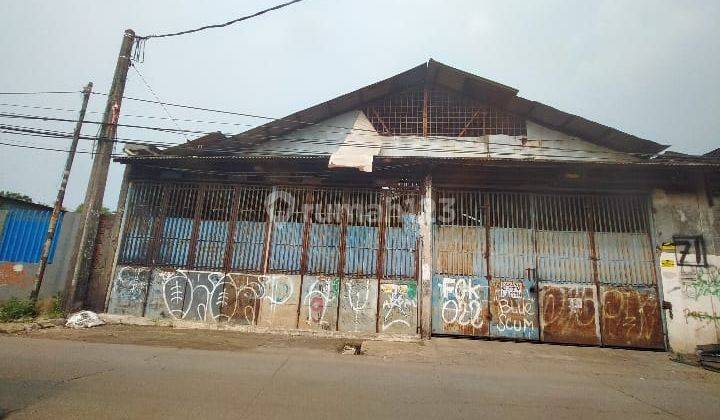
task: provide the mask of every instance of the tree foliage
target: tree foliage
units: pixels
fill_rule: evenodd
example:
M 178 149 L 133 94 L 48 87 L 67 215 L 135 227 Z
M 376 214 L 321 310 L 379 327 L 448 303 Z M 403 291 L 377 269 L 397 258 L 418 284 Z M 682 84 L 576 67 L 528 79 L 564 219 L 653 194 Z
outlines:
M 108 215 L 112 213 L 108 208 L 103 206 L 102 208 L 101 206 L 100 214 L 103 215 Z M 84 209 L 84 203 L 82 203 L 76 207 L 75 212 L 79 213 L 83 211 Z
M 33 202 L 32 198 L 24 194 L 10 191 L 6 191 L 2 190 L 4 191 L 0 191 L 0 197 L 8 198 L 17 200 L 29 203 L 33 203 Z

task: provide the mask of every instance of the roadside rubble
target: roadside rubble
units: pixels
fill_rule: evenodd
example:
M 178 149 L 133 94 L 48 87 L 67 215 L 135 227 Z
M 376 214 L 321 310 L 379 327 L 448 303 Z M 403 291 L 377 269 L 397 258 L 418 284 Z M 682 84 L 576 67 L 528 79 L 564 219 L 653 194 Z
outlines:
M 51 319 L 24 320 L 5 323 L 0 323 L 0 333 L 9 334 L 16 334 L 25 332 L 29 332 L 33 330 L 52 328 L 59 327 L 65 325 L 65 318 L 55 318 Z
M 80 311 L 70 316 L 65 324 L 66 327 L 78 329 L 81 328 L 89 328 L 97 326 L 104 325 L 105 323 L 95 312 L 89 311 Z

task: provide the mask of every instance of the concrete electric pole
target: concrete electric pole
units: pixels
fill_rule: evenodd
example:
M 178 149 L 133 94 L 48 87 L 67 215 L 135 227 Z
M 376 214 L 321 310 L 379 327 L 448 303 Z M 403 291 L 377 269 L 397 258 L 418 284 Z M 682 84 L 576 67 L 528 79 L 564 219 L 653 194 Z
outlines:
M 97 148 L 86 192 L 82 215 L 83 220 L 73 276 L 66 292 L 65 305 L 66 310 L 73 311 L 81 308 L 84 303 L 88 287 L 88 281 L 94 254 L 95 244 L 108 174 L 117 129 L 117 125 L 128 71 L 131 64 L 131 56 L 135 35 L 134 31 L 127 29 L 124 34 L 111 87 L 108 95 L 101 128 L 98 138 Z

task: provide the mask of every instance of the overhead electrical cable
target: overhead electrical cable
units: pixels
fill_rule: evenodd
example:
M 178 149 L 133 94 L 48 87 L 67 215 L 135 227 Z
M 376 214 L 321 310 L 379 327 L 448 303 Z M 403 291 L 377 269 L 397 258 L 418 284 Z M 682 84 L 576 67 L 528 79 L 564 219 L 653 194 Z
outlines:
M 142 36 L 136 36 L 136 39 L 143 40 L 154 38 L 163 38 L 184 35 L 210 29 L 226 27 L 230 25 L 262 15 L 271 11 L 277 10 L 301 1 L 303 0 L 295 0 L 277 5 L 260 11 L 253 14 L 234 19 L 224 23 L 208 25 L 193 29 L 170 33 L 162 34 L 153 34 Z
M 177 121 L 170 113 L 167 107 L 163 104 L 161 100 L 155 91 L 150 85 L 142 74 L 137 67 L 136 63 L 131 63 L 131 66 L 135 71 L 141 80 L 148 90 L 155 98 L 158 102 L 162 108 L 178 130 L 182 130 Z M 181 135 L 185 138 L 186 142 L 190 141 L 187 136 L 183 131 Z
M 64 153 L 70 152 L 70 150 L 62 149 L 49 148 L 32 145 L 24 144 L 9 143 L 0 140 L 0 145 L 37 150 L 41 150 L 61 152 L 66 152 Z M 91 151 L 83 151 L 77 150 L 76 153 L 90 154 L 94 153 Z M 113 155 L 116 157 L 118 155 Z M 0 139 L 1 140 L 6 140 L 4 139 Z
M 468 143 L 472 145 L 484 145 L 508 147 L 523 150 L 547 150 L 572 153 L 577 152 L 588 153 L 588 150 L 536 145 L 493 142 L 483 142 L 470 139 L 447 137 L 441 137 L 440 139 L 453 141 L 459 143 Z M 483 151 L 471 150 L 451 150 L 444 148 L 431 147 L 436 145 L 382 145 L 386 149 L 418 151 L 450 152 L 460 154 L 469 154 L 488 153 Z M 339 146 L 338 142 L 333 142 L 327 139 L 312 137 L 293 136 L 288 138 L 281 135 L 263 136 L 263 139 L 269 143 L 275 140 L 286 140 L 301 144 Z M 153 130 L 163 132 L 184 132 L 203 135 L 217 133 L 195 130 L 185 130 L 169 128 L 127 124 L 118 124 L 119 127 Z M 43 116 L 0 113 L 0 117 L 68 122 L 72 122 L 75 120 Z M 238 153 L 244 153 L 247 151 L 240 151 L 236 148 L 205 146 L 202 151 Z M 355 142 L 347 145 L 362 148 L 378 148 L 377 143 Z M 591 151 L 594 153 L 616 155 L 621 153 L 612 151 Z M 152 145 L 169 146 L 178 146 L 184 143 L 176 143 L 172 144 L 156 142 Z M 546 157 L 570 157 L 561 155 L 542 155 Z M 628 155 L 634 155 L 645 156 L 645 154 L 635 153 L 624 153 Z M 86 121 L 92 124 L 102 124 L 96 121 Z M 329 132 L 339 134 L 348 134 L 343 132 Z M 582 158 L 577 156 L 571 156 L 575 158 Z
M 0 95 L 32 95 L 53 94 L 73 94 L 82 93 L 82 91 L 33 91 L 29 92 L 0 92 Z

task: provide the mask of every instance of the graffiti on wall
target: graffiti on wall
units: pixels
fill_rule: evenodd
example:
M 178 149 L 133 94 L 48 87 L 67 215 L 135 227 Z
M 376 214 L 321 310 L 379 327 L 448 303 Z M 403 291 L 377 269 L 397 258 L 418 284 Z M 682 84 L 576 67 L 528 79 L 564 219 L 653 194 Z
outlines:
M 150 281 L 151 269 L 143 267 L 133 267 L 127 266 L 118 268 L 111 292 L 111 299 L 109 303 L 108 311 L 113 313 L 142 316 L 144 303 L 147 297 L 148 288 Z
M 339 291 L 339 279 L 336 277 L 329 277 L 320 276 L 306 278 L 303 289 L 303 299 L 301 311 L 304 311 L 304 319 L 306 324 L 311 327 L 316 327 L 327 330 L 330 329 L 335 329 L 336 320 L 337 298 Z
M 537 320 L 537 302 L 531 287 L 531 280 L 490 280 L 490 291 L 491 301 L 490 308 L 491 316 L 490 333 L 493 336 L 532 339 L 539 339 L 539 330 Z
M 540 291 L 541 310 L 540 316 L 542 331 L 542 340 L 549 342 L 587 344 L 600 344 L 597 328 L 596 299 L 595 286 L 564 284 L 544 284 Z
M 684 315 L 687 323 L 688 318 L 692 318 L 697 320 L 711 322 L 716 322 L 714 323 L 720 322 L 720 315 L 715 315 L 707 312 L 701 311 L 692 311 L 686 308 L 684 311 Z
M 656 291 L 652 288 L 636 287 L 616 287 L 604 286 L 601 288 L 602 300 L 601 331 L 604 344 L 608 345 L 648 347 L 653 348 L 664 348 L 664 339 L 662 333 L 659 302 Z
M 377 279 L 361 278 L 342 279 L 328 276 L 305 276 L 301 284 L 300 275 L 228 273 L 215 271 L 152 269 L 144 267 L 122 266 L 116 271 L 108 306 L 109 313 L 206 322 L 228 322 L 277 328 L 304 328 L 364 332 L 379 332 L 406 334 L 415 334 L 417 327 L 417 287 L 414 281 L 387 282 L 379 286 Z
M 143 315 L 143 310 L 147 301 L 148 316 L 165 316 L 180 319 L 207 321 L 221 321 L 232 320 L 250 324 L 256 324 L 259 304 L 266 300 L 271 306 L 286 303 L 294 293 L 294 285 L 286 275 L 257 275 L 238 273 L 226 273 L 210 271 L 179 270 L 165 271 L 158 270 L 152 271 L 144 267 L 120 267 L 117 272 L 111 293 L 108 312 L 122 314 Z
M 357 331 L 374 332 L 376 328 L 377 304 L 378 291 L 376 279 L 359 279 L 351 278 L 342 280 L 342 289 L 340 305 L 340 310 L 339 329 L 345 331 Z
M 720 298 L 720 268 L 713 266 L 706 267 L 697 267 L 692 269 L 694 276 L 684 276 L 683 284 L 686 295 L 697 300 L 699 298 L 703 296 L 708 296 Z
M 416 283 L 413 282 L 404 284 L 392 283 L 380 285 L 381 303 L 382 312 L 380 316 L 381 326 L 381 331 L 414 332 L 417 321 L 417 296 Z
M 249 324 L 256 323 L 257 303 L 265 299 L 272 305 L 282 304 L 288 301 L 294 292 L 294 286 L 286 275 L 260 275 L 184 270 L 165 273 L 162 283 L 163 298 L 169 314 L 176 319 L 193 319 L 203 321 L 217 321 L 242 318 Z
M 704 239 L 702 235 L 697 235 L 693 236 L 673 236 L 672 248 L 675 252 L 675 257 L 677 265 L 679 266 L 702 267 L 707 266 L 707 254 Z
M 435 284 L 438 291 L 436 295 L 440 302 L 434 302 L 434 310 L 439 310 L 439 321 L 436 315 L 434 321 L 440 323 L 435 328 L 435 332 L 442 333 L 457 333 L 463 335 L 472 335 L 479 336 L 488 335 L 489 328 L 488 323 L 489 314 L 488 301 L 488 287 L 486 279 L 458 277 L 440 277 L 435 279 Z

